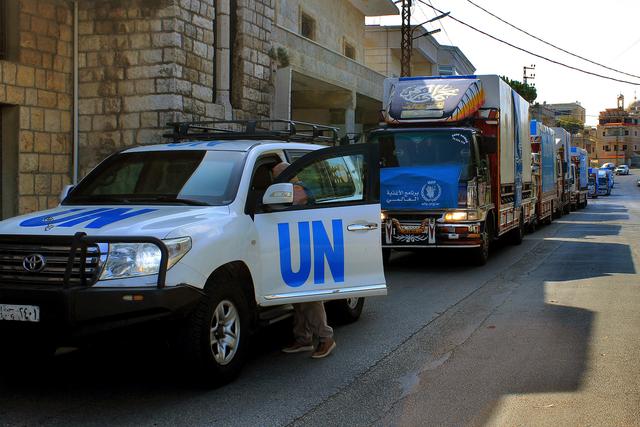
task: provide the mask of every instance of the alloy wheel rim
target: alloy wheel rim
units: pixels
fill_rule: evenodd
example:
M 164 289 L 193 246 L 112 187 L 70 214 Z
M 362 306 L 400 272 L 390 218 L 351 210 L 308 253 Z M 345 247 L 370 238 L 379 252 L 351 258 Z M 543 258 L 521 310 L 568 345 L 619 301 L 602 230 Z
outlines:
M 216 362 L 221 365 L 225 365 L 231 362 L 237 353 L 240 336 L 240 323 L 238 311 L 233 303 L 228 300 L 223 300 L 218 303 L 213 313 L 210 331 L 210 341 L 212 354 Z
M 352 298 L 348 298 L 347 300 L 347 304 L 348 308 L 353 310 L 356 309 L 358 304 L 359 298 L 354 297 Z

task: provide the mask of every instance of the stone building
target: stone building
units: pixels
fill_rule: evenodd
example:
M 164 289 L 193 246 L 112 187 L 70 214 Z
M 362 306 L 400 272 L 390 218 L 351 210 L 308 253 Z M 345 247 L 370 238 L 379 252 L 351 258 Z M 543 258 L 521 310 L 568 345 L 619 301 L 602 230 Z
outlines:
M 0 2 L 0 120 L 2 156 L 2 217 L 56 206 L 62 187 L 84 175 L 101 160 L 115 151 L 131 145 L 162 141 L 163 126 L 169 121 L 254 117 L 268 118 L 270 114 L 272 85 L 271 33 L 274 16 L 274 0 L 7 0 Z
M 600 164 L 608 162 L 619 164 L 626 164 L 632 166 L 640 166 L 640 102 L 636 100 L 627 108 L 625 108 L 624 101 L 624 95 L 618 96 L 618 103 L 617 108 L 607 109 L 599 113 L 599 122 L 596 129 L 596 148 L 594 158 L 598 160 Z
M 458 47 L 440 44 L 435 38 L 428 34 L 426 29 L 422 26 L 414 26 L 413 31 L 413 47 L 411 59 L 411 75 L 418 76 L 469 75 L 475 73 L 475 68 Z M 400 76 L 401 68 L 401 27 L 396 25 L 368 25 L 366 29 L 365 44 L 365 64 L 386 76 L 395 77 Z
M 333 125 L 339 127 L 343 133 L 355 134 L 378 123 L 381 106 L 384 75 L 367 66 L 365 60 L 365 20 L 367 16 L 396 15 L 400 12 L 392 0 L 277 0 L 273 37 L 277 67 L 275 79 L 275 94 L 272 114 L 273 118 L 287 118 Z

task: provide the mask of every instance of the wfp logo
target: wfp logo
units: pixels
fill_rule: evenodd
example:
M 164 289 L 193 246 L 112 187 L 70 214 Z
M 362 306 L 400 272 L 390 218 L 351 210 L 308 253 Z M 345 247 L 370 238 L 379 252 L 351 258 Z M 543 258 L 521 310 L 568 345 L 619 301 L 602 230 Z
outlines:
M 292 260 L 292 244 L 289 223 L 278 223 L 279 252 L 280 256 L 280 269 L 283 280 L 289 287 L 299 287 L 307 281 L 311 273 L 312 263 L 314 284 L 325 284 L 325 259 L 335 283 L 344 282 L 344 241 L 342 220 L 334 218 L 331 222 L 333 241 L 332 242 L 324 226 L 322 221 L 302 222 L 297 222 L 299 257 L 299 267 L 297 271 L 293 271 Z
M 427 202 L 433 202 L 437 201 L 440 197 L 442 193 L 442 189 L 439 183 L 434 180 L 430 180 L 422 187 L 421 191 L 421 195 L 423 199 Z

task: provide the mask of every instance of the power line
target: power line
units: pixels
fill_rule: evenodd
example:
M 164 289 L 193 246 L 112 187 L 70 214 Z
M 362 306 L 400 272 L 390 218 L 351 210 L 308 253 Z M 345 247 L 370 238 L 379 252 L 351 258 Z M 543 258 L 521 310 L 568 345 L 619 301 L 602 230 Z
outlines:
M 454 44 L 443 24 L 442 20 L 438 20 L 438 22 L 440 26 L 445 34 L 451 45 L 453 46 Z M 431 6 L 433 6 L 433 4 L 431 0 L 428 0 L 428 1 Z M 434 13 L 435 15 L 435 10 Z
M 448 15 L 449 18 L 465 26 L 490 38 L 513 48 L 549 62 L 586 74 L 614 81 L 631 85 L 640 86 L 640 83 L 620 79 L 612 77 L 581 69 L 549 58 L 520 47 L 490 34 L 458 19 L 451 15 Z M 417 0 L 422 4 L 431 8 L 439 13 L 443 13 L 442 11 L 428 4 L 423 0 Z
M 500 21 L 513 28 L 545 44 L 563 52 L 570 55 L 585 61 L 604 68 L 618 73 L 626 75 L 631 77 L 640 78 L 640 75 L 631 74 L 608 66 L 595 61 L 589 59 L 569 51 L 532 34 L 503 19 L 471 0 L 465 0 L 469 3 Z

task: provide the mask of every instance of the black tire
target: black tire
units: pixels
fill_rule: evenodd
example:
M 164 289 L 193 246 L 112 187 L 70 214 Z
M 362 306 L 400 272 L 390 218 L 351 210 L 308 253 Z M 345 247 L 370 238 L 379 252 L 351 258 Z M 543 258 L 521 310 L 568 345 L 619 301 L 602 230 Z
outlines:
M 522 243 L 524 236 L 525 232 L 524 221 L 523 223 L 524 218 L 521 212 L 519 226 L 510 232 L 509 240 L 512 245 L 519 245 Z
M 359 298 L 352 298 L 340 300 L 329 301 L 325 303 L 328 318 L 330 319 L 330 323 L 334 323 L 342 325 L 352 323 L 359 319 L 363 310 L 365 299 L 366 298 L 363 297 Z
M 493 237 L 493 224 L 492 217 L 488 216 L 484 223 L 482 224 L 481 239 L 482 242 L 480 247 L 472 249 L 472 260 L 474 264 L 478 266 L 482 266 L 486 264 L 489 258 L 490 248 Z
M 382 252 L 383 265 L 388 265 L 390 261 L 391 251 L 391 249 L 389 248 L 384 248 L 383 247 Z
M 179 332 L 178 340 L 181 352 L 196 383 L 208 387 L 220 386 L 233 380 L 238 376 L 244 364 L 249 346 L 251 328 L 248 304 L 240 283 L 232 277 L 230 271 L 222 270 L 209 281 L 205 289 L 205 295 Z M 227 346 L 234 341 L 236 346 Z M 214 327 L 216 331 L 212 334 Z

